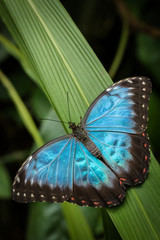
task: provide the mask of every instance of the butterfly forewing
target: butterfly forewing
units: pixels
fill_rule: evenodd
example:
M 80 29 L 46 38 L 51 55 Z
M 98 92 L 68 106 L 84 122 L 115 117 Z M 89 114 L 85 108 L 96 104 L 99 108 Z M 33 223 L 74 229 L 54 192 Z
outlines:
M 72 180 L 73 172 L 73 165 L 74 157 L 72 151 L 74 152 L 74 143 L 72 135 L 67 135 L 52 141 L 45 145 L 30 156 L 22 166 L 18 172 L 16 176 L 13 184 L 12 195 L 13 199 L 19 202 L 45 201 L 56 202 L 62 202 L 68 199 L 71 195 L 72 188 L 73 184 Z
M 122 80 L 114 84 L 109 88 L 104 91 L 91 105 L 87 111 L 84 118 L 83 123 L 82 123 L 87 131 L 110 131 L 132 133 L 137 134 L 141 133 L 145 131 L 147 127 L 148 115 L 148 105 L 149 105 L 148 101 L 150 96 L 151 90 L 151 83 L 149 79 L 145 77 L 133 77 L 135 78 L 130 78 Z

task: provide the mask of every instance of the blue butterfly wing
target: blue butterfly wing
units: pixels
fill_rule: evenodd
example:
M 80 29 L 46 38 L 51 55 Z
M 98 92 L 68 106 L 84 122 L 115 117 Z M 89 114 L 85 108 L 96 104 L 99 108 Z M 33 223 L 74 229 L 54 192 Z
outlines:
M 89 132 L 88 135 L 91 139 L 96 145 L 102 153 L 104 161 L 107 165 L 116 175 L 119 179 L 120 184 L 122 182 L 129 185 L 133 185 L 138 184 L 144 181 L 148 172 L 149 166 L 150 153 L 149 148 L 149 142 L 146 131 L 141 135 L 136 135 L 123 133 L 113 132 L 98 132 Z
M 150 155 L 149 150 L 149 140 L 146 132 L 148 117 L 148 103 L 151 91 L 151 83 L 149 79 L 145 77 L 136 77 L 122 80 L 114 84 L 100 95 L 91 105 L 87 111 L 82 124 L 91 139 L 99 149 L 102 154 L 104 161 L 117 176 L 121 184 L 123 183 L 131 185 L 143 182 L 148 172 Z
M 124 189 L 122 189 L 117 177 L 106 164 L 101 161 L 92 155 L 82 143 L 76 140 L 76 146 L 74 166 L 74 181 L 73 192 L 71 197 L 68 201 L 82 206 L 103 207 L 118 205 L 120 204 L 125 195 Z
M 73 175 L 74 147 L 74 143 L 72 135 L 66 135 L 50 142 L 46 144 L 35 152 L 27 159 L 19 170 L 15 178 L 12 189 L 12 198 L 19 202 L 45 201 L 56 202 L 61 202 L 70 197 L 73 183 Z
M 87 111 L 84 118 L 83 123 L 85 127 L 86 131 L 102 131 L 123 132 L 137 134 L 139 134 L 145 131 L 147 127 L 148 113 L 148 101 L 151 91 L 151 83 L 149 79 L 145 77 L 136 77 L 134 78 L 130 78 L 122 80 L 114 84 L 103 92 L 91 105 Z
M 124 193 L 115 174 L 102 162 L 91 154 L 82 143 L 75 138 L 74 138 L 72 134 L 54 140 L 45 145 L 30 156 L 22 166 L 15 177 L 12 190 L 12 198 L 18 202 L 32 202 L 36 201 L 59 202 L 67 201 L 81 205 L 98 207 L 103 206 L 110 206 L 119 204 L 122 200 L 124 196 Z

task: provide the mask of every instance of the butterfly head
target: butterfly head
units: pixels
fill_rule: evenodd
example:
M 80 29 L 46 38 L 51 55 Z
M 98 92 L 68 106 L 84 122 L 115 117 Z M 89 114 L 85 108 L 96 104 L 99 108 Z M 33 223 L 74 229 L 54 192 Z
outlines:
M 73 130 L 74 131 L 77 127 L 77 125 L 73 122 L 69 122 L 69 128 Z

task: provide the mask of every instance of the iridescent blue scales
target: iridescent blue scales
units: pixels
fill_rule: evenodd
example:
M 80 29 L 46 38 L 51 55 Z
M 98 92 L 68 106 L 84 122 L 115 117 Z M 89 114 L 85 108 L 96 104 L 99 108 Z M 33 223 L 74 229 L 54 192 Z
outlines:
M 31 155 L 24 163 L 18 172 L 13 183 L 12 196 L 15 201 L 24 203 L 37 201 L 58 202 L 62 202 L 66 201 L 83 206 L 100 207 L 115 206 L 121 203 L 125 195 L 126 190 L 125 185 L 135 185 L 144 181 L 148 173 L 150 156 L 149 147 L 149 140 L 146 132 L 148 117 L 148 103 L 151 90 L 151 83 L 149 79 L 145 77 L 134 77 L 119 81 L 104 91 L 91 105 L 87 111 L 81 123 L 77 127 L 74 123 L 70 123 L 73 133 L 56 139 L 46 144 Z

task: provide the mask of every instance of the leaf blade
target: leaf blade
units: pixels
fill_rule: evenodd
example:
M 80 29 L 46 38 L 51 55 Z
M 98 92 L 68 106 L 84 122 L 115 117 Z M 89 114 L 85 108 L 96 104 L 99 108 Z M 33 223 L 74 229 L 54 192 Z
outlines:
M 64 103 L 66 102 L 65 97 L 68 90 L 71 92 L 71 110 L 74 114 L 75 120 L 78 121 L 79 116 L 85 113 L 87 106 L 86 102 L 81 100 L 81 95 L 76 86 L 69 72 L 61 58 L 57 53 L 55 47 L 50 40 L 45 34 L 46 32 L 34 13 L 33 9 L 29 7 L 28 2 L 26 1 L 17 5 L 18 1 L 15 1 L 17 8 L 13 7 L 13 3 L 6 0 L 1 3 L 9 3 L 4 7 L 8 9 L 19 31 L 18 34 L 14 25 L 8 19 L 8 25 L 10 25 L 11 31 L 20 47 L 35 69 L 35 73 L 52 104 L 55 108 L 61 120 L 67 120 L 67 109 Z M 37 10 L 47 25 L 50 31 L 55 38 L 56 42 L 63 53 L 74 74 L 79 81 L 79 85 L 87 99 L 89 103 L 106 87 L 110 85 L 111 81 L 104 69 L 88 45 L 75 26 L 66 12 L 58 1 L 47 1 L 47 5 L 44 5 L 44 1 L 33 1 Z M 122 206 L 116 208 L 108 211 L 121 236 L 125 239 L 135 239 L 135 236 L 147 239 L 149 235 L 153 239 L 159 235 L 159 229 L 153 218 L 157 217 L 156 212 L 157 206 L 160 206 L 160 200 L 154 199 L 151 201 L 154 209 L 153 216 L 150 216 L 147 205 L 149 204 L 143 196 L 145 194 L 150 200 L 149 191 L 153 191 L 155 197 L 158 189 L 159 173 L 155 168 L 151 169 L 152 175 L 152 181 L 149 180 L 149 185 L 147 185 L 148 179 L 146 181 L 140 188 L 135 190 L 139 200 L 137 204 L 135 193 L 134 195 L 132 190 L 128 191 L 126 199 Z M 142 202 L 146 214 L 154 227 L 155 231 L 147 221 L 145 215 L 141 208 L 141 216 L 138 211 Z M 134 235 L 134 230 L 132 226 L 133 221 L 135 228 L 139 231 Z M 131 217 L 130 214 L 132 214 L 132 218 L 130 218 L 132 221 L 128 222 L 128 217 Z M 152 187 L 152 182 L 154 181 L 155 188 Z M 61 32 L 58 30 L 64 28 L 65 30 Z M 151 161 L 155 164 L 153 156 Z M 35 46 L 39 49 L 36 52 Z M 67 25 L 64 27 L 63 21 Z M 19 15 L 23 12 L 23 16 Z M 76 39 L 76 41 L 72 41 L 72 39 Z M 31 28 L 28 30 L 28 25 Z M 55 81 L 53 83 L 53 76 Z M 37 38 L 38 35 L 41 39 Z M 38 55 L 38 61 L 36 58 Z

